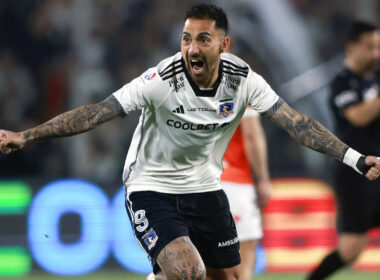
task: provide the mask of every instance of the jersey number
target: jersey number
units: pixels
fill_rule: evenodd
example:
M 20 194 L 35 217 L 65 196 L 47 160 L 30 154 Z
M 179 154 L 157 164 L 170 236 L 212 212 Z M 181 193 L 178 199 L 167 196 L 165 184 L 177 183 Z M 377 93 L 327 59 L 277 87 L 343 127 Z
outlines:
M 149 224 L 148 220 L 145 215 L 145 210 L 139 210 L 134 213 L 135 224 L 138 225 L 136 228 L 137 231 L 142 232 L 147 229 L 147 228 Z

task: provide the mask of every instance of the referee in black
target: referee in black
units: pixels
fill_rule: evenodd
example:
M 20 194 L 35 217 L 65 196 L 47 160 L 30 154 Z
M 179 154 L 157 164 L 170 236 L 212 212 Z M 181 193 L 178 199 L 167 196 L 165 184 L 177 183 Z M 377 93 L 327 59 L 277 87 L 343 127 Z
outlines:
M 354 22 L 351 26 L 346 44 L 346 51 L 345 68 L 336 76 L 331 85 L 330 103 L 336 122 L 336 135 L 350 146 L 367 154 L 380 154 L 380 99 L 378 74 L 380 70 L 380 32 L 378 27 L 365 22 Z M 370 181 L 345 165 L 337 163 L 334 170 L 334 186 L 338 203 L 337 227 L 338 231 L 338 247 L 323 259 L 319 266 L 309 275 L 308 280 L 324 279 L 339 269 L 354 262 L 366 246 L 368 239 L 368 230 L 380 226 L 380 180 Z

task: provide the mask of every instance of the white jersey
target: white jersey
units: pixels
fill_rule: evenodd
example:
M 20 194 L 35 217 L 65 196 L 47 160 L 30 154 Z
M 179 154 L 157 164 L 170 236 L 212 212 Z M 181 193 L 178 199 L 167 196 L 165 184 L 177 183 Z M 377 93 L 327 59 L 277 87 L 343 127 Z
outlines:
M 181 53 L 177 54 L 162 61 L 155 67 L 149 69 L 139 77 L 124 86 L 113 94 L 120 103 L 127 114 L 132 111 L 142 109 L 139 123 L 134 133 L 125 164 L 123 175 L 123 180 L 128 192 L 137 191 L 156 191 L 166 193 L 193 193 L 220 190 L 220 176 L 223 170 L 222 160 L 228 144 L 248 104 L 259 113 L 267 111 L 277 102 L 278 98 L 276 94 L 260 75 L 253 72 L 245 62 L 232 54 L 222 53 L 218 80 L 215 88 L 207 90 L 200 90 L 187 73 Z

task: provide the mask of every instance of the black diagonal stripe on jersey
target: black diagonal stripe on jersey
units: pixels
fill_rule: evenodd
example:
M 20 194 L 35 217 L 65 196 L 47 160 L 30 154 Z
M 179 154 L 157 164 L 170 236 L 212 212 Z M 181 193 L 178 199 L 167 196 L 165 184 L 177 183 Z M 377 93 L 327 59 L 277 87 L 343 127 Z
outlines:
M 165 77 L 161 77 L 163 81 L 164 81 L 176 75 L 177 74 L 184 72 L 184 69 L 182 68 L 179 69 L 173 72 L 168 73 Z
M 176 60 L 178 61 L 175 61 L 170 64 L 163 69 L 159 74 L 161 74 L 170 68 L 177 64 L 181 62 L 181 60 Z
M 244 74 L 248 74 L 248 71 L 244 71 L 239 69 L 235 69 L 226 65 L 223 65 L 223 69 L 227 71 L 239 73 Z
M 184 114 L 184 108 L 182 104 L 179 108 L 181 113 Z
M 231 62 L 226 60 L 222 60 L 224 64 L 224 65 L 228 64 L 228 66 L 234 67 L 236 69 L 244 71 L 248 71 L 249 69 L 246 65 L 245 67 L 239 66 Z
M 181 65 L 181 60 L 177 60 L 179 61 L 176 61 L 170 64 L 166 67 L 160 72 L 159 73 L 160 76 L 167 74 L 165 73 L 168 72 L 178 67 L 175 67 L 175 65 Z
M 235 72 L 231 72 L 224 69 L 223 68 L 223 73 L 228 74 L 234 76 L 241 76 L 246 78 L 248 74 L 246 72 L 246 74 Z
M 161 72 L 159 75 L 162 77 L 166 76 L 166 75 L 171 73 L 172 72 L 176 71 L 177 69 L 182 68 L 182 65 L 181 64 L 179 65 L 174 66 L 169 69 L 168 68 L 165 72 Z

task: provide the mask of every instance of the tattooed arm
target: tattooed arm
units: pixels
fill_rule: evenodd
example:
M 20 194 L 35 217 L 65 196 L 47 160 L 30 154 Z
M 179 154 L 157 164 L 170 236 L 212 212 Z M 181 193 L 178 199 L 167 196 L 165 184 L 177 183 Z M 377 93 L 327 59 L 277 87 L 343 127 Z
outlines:
M 34 128 L 32 128 L 23 132 L 16 133 L 10 131 L 0 130 L 0 150 L 6 154 L 23 148 L 26 144 L 51 138 L 64 137 L 86 132 L 105 122 L 113 119 L 124 114 L 123 110 L 119 102 L 113 95 L 101 102 L 96 104 L 86 105 L 72 110 L 59 115 L 47 122 Z
M 354 168 L 358 172 L 366 176 L 370 180 L 376 180 L 380 174 L 380 158 L 376 158 L 375 156 L 364 156 L 349 147 L 341 141 L 327 129 L 317 121 L 305 115 L 301 114 L 292 108 L 281 99 L 264 114 L 281 128 L 285 130 L 295 139 L 300 143 L 314 150 L 335 158 Z
M 301 114 L 292 108 L 281 99 L 266 113 L 266 116 L 281 128 L 285 130 L 296 140 L 303 145 L 321 153 L 331 156 L 341 161 L 348 148 L 348 146 L 341 141 L 327 129 L 317 121 L 305 115 Z
M 282 100 L 279 100 L 265 115 L 281 128 L 285 130 L 296 140 L 300 143 L 316 151 L 333 157 L 341 161 L 343 160 L 344 155 L 349 147 L 341 141 L 327 129 L 317 121 L 305 115 L 299 113 Z

